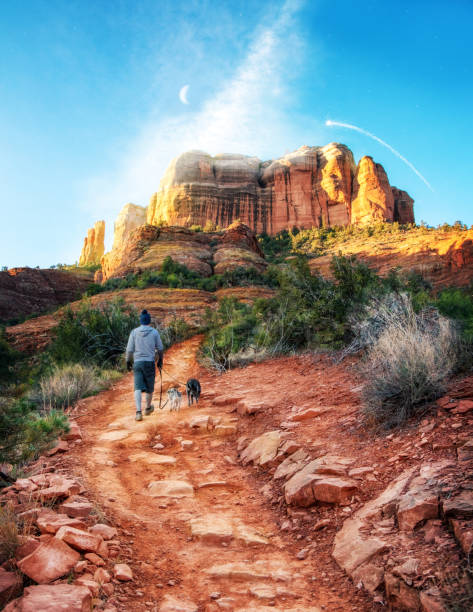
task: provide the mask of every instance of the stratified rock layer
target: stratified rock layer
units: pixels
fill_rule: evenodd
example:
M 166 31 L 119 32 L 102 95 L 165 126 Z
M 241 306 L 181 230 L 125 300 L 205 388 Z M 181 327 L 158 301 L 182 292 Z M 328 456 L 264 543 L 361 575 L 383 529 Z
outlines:
M 152 196 L 147 214 L 147 222 L 151 225 L 163 224 L 184 226 L 203 225 L 210 222 L 225 228 L 237 218 L 256 232 L 273 234 L 295 226 L 301 228 L 347 225 L 351 223 L 365 224 L 380 220 L 408 223 L 413 221 L 413 201 L 404 191 L 392 189 L 382 165 L 374 163 L 370 157 L 363 157 L 356 169 L 352 153 L 344 144 L 331 143 L 323 147 L 303 147 L 279 159 L 263 162 L 257 158 L 241 155 L 223 154 L 213 157 L 202 151 L 185 152 L 172 161 L 161 182 L 159 190 Z
M 113 277 L 123 277 L 130 273 L 140 273 L 147 270 L 157 270 L 164 261 L 168 257 L 203 276 L 209 276 L 213 273 L 220 273 L 240 267 L 252 267 L 260 271 L 265 269 L 266 263 L 254 234 L 248 227 L 241 223 L 235 222 L 223 232 L 196 232 L 183 227 L 159 227 L 148 225 L 133 229 L 126 240 L 102 258 L 102 277 L 104 281 Z
M 89 229 L 86 237 L 84 238 L 84 242 L 81 254 L 79 260 L 79 265 L 82 266 L 93 264 L 99 264 L 105 250 L 104 244 L 105 232 L 105 221 L 97 221 L 94 225 L 94 227 Z
M 114 234 L 113 249 L 119 248 L 120 246 L 126 239 L 132 230 L 138 227 L 146 224 L 147 208 L 130 203 L 124 205 L 117 218 L 114 225 Z

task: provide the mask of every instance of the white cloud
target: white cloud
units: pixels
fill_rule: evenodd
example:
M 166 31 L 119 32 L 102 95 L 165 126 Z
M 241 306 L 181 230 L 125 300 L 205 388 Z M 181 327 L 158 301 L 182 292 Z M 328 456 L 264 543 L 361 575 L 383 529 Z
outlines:
M 129 201 L 146 206 L 152 193 L 157 190 L 161 178 L 171 159 L 180 153 L 192 149 L 201 149 L 213 154 L 220 152 L 241 153 L 263 157 L 283 154 L 287 147 L 290 120 L 284 115 L 288 101 L 288 81 L 296 70 L 302 51 L 302 44 L 294 26 L 294 18 L 303 0 L 285 0 L 270 26 L 258 28 L 246 56 L 231 78 L 226 82 L 214 97 L 206 101 L 198 112 L 185 114 L 156 121 L 147 121 L 137 138 L 124 153 L 116 169 L 107 176 L 97 177 L 88 184 L 84 207 L 97 218 L 106 218 L 109 229 L 107 233 L 110 240 L 110 226 L 122 205 Z

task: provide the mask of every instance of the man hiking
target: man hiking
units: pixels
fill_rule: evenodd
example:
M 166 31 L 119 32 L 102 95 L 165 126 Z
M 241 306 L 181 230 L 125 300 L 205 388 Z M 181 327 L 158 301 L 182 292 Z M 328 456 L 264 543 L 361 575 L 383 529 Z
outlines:
M 131 331 L 126 350 L 126 360 L 128 372 L 133 368 L 134 374 L 134 393 L 136 408 L 136 421 L 143 421 L 141 406 L 142 398 L 142 392 L 146 393 L 146 400 L 145 415 L 149 415 L 155 410 L 151 404 L 155 381 L 155 361 L 157 361 L 157 366 L 161 371 L 163 364 L 163 345 L 158 331 L 151 326 L 151 317 L 147 310 L 143 310 L 140 315 L 140 321 L 141 325 Z

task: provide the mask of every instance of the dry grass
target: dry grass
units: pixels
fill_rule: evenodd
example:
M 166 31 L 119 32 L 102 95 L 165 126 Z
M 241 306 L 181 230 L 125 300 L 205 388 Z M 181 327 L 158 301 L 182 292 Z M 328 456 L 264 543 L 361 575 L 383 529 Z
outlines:
M 115 380 L 116 380 L 122 375 L 115 370 L 101 370 L 96 367 L 79 364 L 58 366 L 50 376 L 42 378 L 39 384 L 39 390 L 32 399 L 39 400 L 44 411 L 50 411 L 54 409 L 65 409 L 73 405 L 80 399 L 97 393 L 105 389 Z
M 3 563 L 13 557 L 20 543 L 20 537 L 19 528 L 15 514 L 8 505 L 0 508 L 0 563 Z
M 365 361 L 364 370 L 367 381 L 364 389 L 365 413 L 370 422 L 389 428 L 399 425 L 415 414 L 422 411 L 426 403 L 440 396 L 445 390 L 445 383 L 456 367 L 459 346 L 458 335 L 453 323 L 440 315 L 433 309 L 416 314 L 408 298 L 403 298 L 402 308 L 384 313 L 382 328 L 376 331 Z M 366 345 L 370 346 L 370 342 L 365 338 Z

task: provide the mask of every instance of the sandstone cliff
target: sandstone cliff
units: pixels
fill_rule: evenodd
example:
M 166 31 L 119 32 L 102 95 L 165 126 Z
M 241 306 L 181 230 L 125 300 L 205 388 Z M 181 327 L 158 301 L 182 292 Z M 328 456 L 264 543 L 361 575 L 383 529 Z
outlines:
M 138 227 L 146 224 L 147 208 L 130 203 L 128 203 L 121 210 L 114 224 L 114 234 L 113 249 L 118 248 L 126 239 L 132 230 Z
M 81 254 L 79 260 L 79 265 L 82 266 L 100 263 L 101 258 L 103 255 L 105 250 L 104 246 L 105 230 L 105 221 L 102 220 L 95 223 L 93 228 L 89 228 L 87 235 L 84 239 L 84 242 Z
M 172 161 L 161 182 L 159 190 L 152 196 L 147 213 L 147 222 L 151 225 L 167 224 L 184 226 L 203 225 L 210 221 L 224 228 L 238 218 L 257 233 L 266 232 L 272 234 L 296 226 L 301 228 L 368 223 L 379 220 L 414 222 L 413 201 L 406 192 L 391 187 L 383 167 L 368 157 L 362 158 L 356 169 L 352 153 L 344 144 L 331 143 L 323 147 L 305 146 L 279 159 L 263 162 L 257 158 L 241 155 L 223 154 L 213 157 L 202 151 L 185 152 Z
M 92 280 L 91 275 L 79 275 L 72 272 L 52 269 L 15 268 L 4 272 L 0 272 L 0 321 L 6 321 L 33 314 L 48 311 L 77 298 L 83 293 Z
M 130 273 L 138 273 L 148 270 L 157 270 L 167 256 L 203 276 L 209 276 L 214 273 L 219 273 L 239 267 L 253 267 L 260 271 L 267 267 L 255 236 L 248 227 L 236 221 L 223 232 L 196 232 L 186 228 L 177 226 L 167 227 L 160 227 L 145 225 L 134 229 L 122 243 L 103 256 L 100 280 L 106 280 L 113 277 L 123 277 Z

